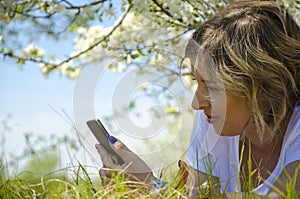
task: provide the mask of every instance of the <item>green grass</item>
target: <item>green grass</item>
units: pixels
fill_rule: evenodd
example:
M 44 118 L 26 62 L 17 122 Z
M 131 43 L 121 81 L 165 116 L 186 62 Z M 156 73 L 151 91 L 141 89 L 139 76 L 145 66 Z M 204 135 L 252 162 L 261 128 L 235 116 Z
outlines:
M 41 176 L 40 180 L 24 179 L 16 176 L 8 179 L 1 179 L 0 184 L 0 199 L 29 198 L 101 198 L 106 199 L 121 198 L 178 198 L 178 196 L 186 197 L 184 190 L 176 190 L 173 185 L 177 183 L 175 178 L 169 187 L 169 188 L 161 192 L 152 190 L 150 186 L 144 183 L 126 180 L 122 174 L 116 175 L 112 178 L 106 186 L 102 186 L 100 178 L 91 179 L 83 166 L 79 164 L 76 172 L 72 175 L 70 179 L 64 178 L 45 178 L 45 176 Z M 282 193 L 284 198 L 297 198 L 298 191 L 295 189 L 296 179 L 296 175 L 298 174 L 300 167 L 296 170 L 295 175 L 290 179 L 290 183 L 283 185 L 287 188 L 286 195 Z M 209 194 L 213 198 L 224 198 L 224 194 L 216 191 L 213 187 L 213 183 L 209 182 L 207 187 L 201 190 L 201 195 L 205 195 Z M 246 198 L 256 198 L 253 196 L 251 197 L 251 194 L 247 194 Z
M 155 192 L 151 189 L 150 185 L 144 184 L 145 183 L 126 180 L 122 174 L 114 176 L 106 186 L 102 186 L 100 178 L 92 179 L 88 174 L 83 166 L 79 165 L 77 170 L 71 178 L 72 179 L 52 178 L 46 179 L 42 176 L 38 182 L 36 179 L 34 183 L 31 179 L 24 179 L 17 177 L 6 179 L 1 179 L 0 184 L 0 198 L 6 199 L 23 198 L 104 198 L 102 199 L 123 198 L 175 198 L 182 193 L 171 188 L 163 193 Z
M 104 187 L 98 174 L 92 174 L 87 172 L 87 168 L 79 163 L 78 166 L 44 174 L 39 174 L 32 172 L 23 172 L 17 175 L 12 176 L 4 175 L 0 176 L 0 199 L 39 198 L 101 198 L 105 199 L 124 198 L 177 198 L 187 198 L 187 194 L 184 188 L 177 190 L 175 188 L 178 183 L 178 176 L 173 174 L 178 174 L 178 167 L 176 163 L 164 169 L 163 180 L 168 181 L 168 188 L 162 191 L 156 191 L 151 188 L 151 185 L 140 182 L 125 179 L 123 172 L 115 173 Z M 212 169 L 209 169 L 210 173 L 207 178 L 208 182 L 205 187 L 199 185 L 200 195 L 205 196 L 209 195 L 213 199 L 224 198 L 224 193 L 220 192 L 220 182 L 215 180 L 212 175 Z M 296 177 L 298 176 L 300 169 L 300 165 L 299 165 L 293 176 L 289 176 L 288 183 L 281 183 L 280 186 L 286 190 L 285 193 L 274 187 L 273 189 L 282 195 L 282 197 L 291 199 L 298 198 L 298 192 L 295 187 L 296 185 Z M 253 189 L 252 181 L 252 173 L 258 171 L 252 171 L 252 163 L 250 158 L 248 158 L 248 176 L 244 173 L 240 173 L 242 179 L 244 179 L 243 186 L 245 189 L 247 193 L 243 193 L 243 198 L 257 198 L 252 193 L 248 191 Z M 212 168 L 214 164 L 212 161 L 207 164 L 208 168 Z M 250 157 L 251 151 L 250 148 L 248 156 Z M 198 176 L 198 180 L 201 180 L 201 176 Z M 245 150 L 242 147 L 242 152 Z

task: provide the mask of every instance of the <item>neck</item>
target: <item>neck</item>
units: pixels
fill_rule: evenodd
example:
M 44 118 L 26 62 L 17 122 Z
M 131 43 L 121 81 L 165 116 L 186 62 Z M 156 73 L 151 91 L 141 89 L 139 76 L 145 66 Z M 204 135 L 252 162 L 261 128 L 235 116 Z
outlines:
M 246 138 L 250 140 L 252 147 L 262 152 L 268 153 L 274 151 L 274 147 L 275 147 L 282 144 L 283 138 L 287 129 L 288 124 L 291 116 L 292 115 L 292 111 L 289 111 L 286 116 L 286 118 L 282 123 L 281 127 L 279 128 L 277 133 L 276 136 L 275 135 L 273 139 L 271 139 L 268 137 L 263 138 L 262 142 L 258 137 L 258 135 L 255 127 L 249 128 L 250 129 L 254 129 L 247 132 L 246 137 Z
M 276 137 L 276 139 L 268 140 L 270 139 L 266 140 L 266 139 L 261 142 L 258 138 L 256 133 L 254 136 L 252 133 L 248 133 L 246 137 L 250 142 L 253 150 L 263 152 L 261 153 L 269 154 L 273 152 L 275 147 L 280 143 L 281 143 L 283 139 L 282 136 Z

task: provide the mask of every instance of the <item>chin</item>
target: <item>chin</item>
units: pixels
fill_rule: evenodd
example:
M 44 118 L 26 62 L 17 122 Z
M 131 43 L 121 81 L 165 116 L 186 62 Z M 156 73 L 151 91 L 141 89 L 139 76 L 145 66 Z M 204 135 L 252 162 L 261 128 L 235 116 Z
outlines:
M 240 131 L 241 133 L 241 129 L 239 127 L 233 128 L 232 129 L 233 125 L 224 124 L 221 129 L 220 128 L 222 126 L 217 127 L 218 125 L 215 126 L 214 124 L 214 129 L 217 130 L 215 129 L 220 129 L 219 131 L 216 131 L 216 133 L 222 136 L 237 136 L 241 134 Z
M 239 133 L 232 133 L 237 131 L 230 130 L 226 131 L 227 130 L 222 130 L 221 134 L 219 135 L 224 136 L 237 136 L 241 134 Z

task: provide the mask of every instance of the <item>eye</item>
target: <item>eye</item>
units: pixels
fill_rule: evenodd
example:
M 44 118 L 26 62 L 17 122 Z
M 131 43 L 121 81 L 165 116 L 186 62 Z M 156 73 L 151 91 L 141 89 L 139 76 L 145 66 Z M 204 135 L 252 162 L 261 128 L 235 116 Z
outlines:
M 207 83 L 206 81 L 202 79 L 200 82 L 200 84 L 202 87 L 203 88 L 208 91 L 213 92 L 218 92 L 219 90 L 219 88 L 213 85 L 215 84 L 210 82 Z
M 207 89 L 211 91 L 215 91 L 215 92 L 219 91 L 219 89 L 215 87 L 207 86 Z
M 208 92 L 218 92 L 219 90 L 217 87 L 209 85 L 207 85 L 212 83 L 206 83 L 203 79 L 200 84 L 203 89 L 204 89 Z

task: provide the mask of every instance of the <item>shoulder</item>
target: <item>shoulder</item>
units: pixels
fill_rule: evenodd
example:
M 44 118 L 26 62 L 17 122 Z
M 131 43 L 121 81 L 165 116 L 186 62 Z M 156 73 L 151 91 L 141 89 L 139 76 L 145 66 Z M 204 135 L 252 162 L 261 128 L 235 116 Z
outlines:
M 295 138 L 300 137 L 300 106 L 296 106 L 294 109 L 288 125 L 285 136 L 285 142 L 294 140 Z
M 284 161 L 283 159 L 284 165 L 286 165 L 296 160 L 300 160 L 300 112 L 300 106 L 296 106 L 294 110 L 287 129 L 282 148 L 282 154 L 284 157 Z

